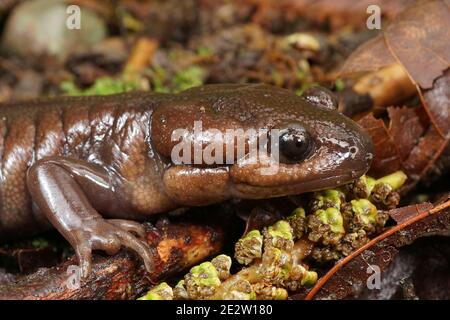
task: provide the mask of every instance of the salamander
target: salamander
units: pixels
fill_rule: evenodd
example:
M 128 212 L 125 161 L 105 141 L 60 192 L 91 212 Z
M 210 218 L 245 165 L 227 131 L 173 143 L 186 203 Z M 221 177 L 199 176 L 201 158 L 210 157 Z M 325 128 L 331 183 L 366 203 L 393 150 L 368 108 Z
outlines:
M 94 97 L 64 97 L 0 104 L 0 239 L 6 240 L 34 234 L 53 227 L 57 229 L 74 248 L 84 277 L 91 271 L 91 254 L 93 250 L 101 250 L 113 255 L 123 246 L 135 251 L 142 259 L 147 270 L 152 271 L 152 261 L 148 246 L 140 238 L 144 231 L 138 222 L 154 214 L 164 213 L 182 207 L 203 206 L 232 199 L 260 199 L 303 193 L 338 186 L 358 178 L 369 169 L 374 147 L 369 135 L 354 122 L 337 111 L 335 98 L 325 89 L 313 88 L 301 97 L 288 90 L 261 84 L 220 84 L 200 86 L 175 94 L 136 92 Z M 250 130 L 267 130 L 271 146 L 267 149 L 265 161 L 251 153 L 252 139 L 244 135 L 244 148 L 239 152 L 230 142 L 237 142 L 240 138 L 217 134 L 229 130 L 244 133 Z M 213 145 L 217 147 L 210 155 L 219 160 L 212 163 L 201 158 L 191 162 L 174 159 L 174 148 L 179 148 L 181 141 L 188 141 L 193 147 L 179 153 L 184 160 L 196 158 L 188 150 L 206 151 Z M 270 173 L 263 170 L 274 163 L 275 147 L 278 153 L 276 170 Z M 174 140 L 174 131 L 182 128 L 184 133 Z M 198 122 L 202 130 L 200 134 L 193 133 Z M 221 146 L 235 151 L 221 153 Z

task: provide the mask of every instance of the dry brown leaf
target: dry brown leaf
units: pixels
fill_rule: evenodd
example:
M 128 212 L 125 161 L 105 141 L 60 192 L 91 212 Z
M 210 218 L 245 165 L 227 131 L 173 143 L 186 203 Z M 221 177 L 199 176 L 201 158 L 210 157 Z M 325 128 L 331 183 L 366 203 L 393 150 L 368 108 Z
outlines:
M 430 89 L 433 85 L 433 81 L 442 74 L 450 65 L 450 35 L 448 31 L 450 28 L 450 8 L 443 0 L 435 0 L 433 1 L 422 1 L 401 13 L 386 30 L 383 37 L 390 52 L 405 68 L 413 81 L 419 85 L 422 89 Z
M 364 44 L 349 57 L 341 71 L 342 75 L 358 72 L 371 71 L 396 63 L 400 63 L 408 73 L 412 81 L 417 84 L 423 89 L 428 89 L 432 87 L 434 79 L 442 75 L 445 70 L 450 67 L 450 32 L 450 14 L 449 5 L 442 0 L 435 0 L 431 1 L 420 1 L 399 14 L 396 18 L 386 29 L 382 34 Z
M 342 70 L 343 74 L 367 71 L 392 66 L 394 61 L 401 65 L 415 85 L 432 126 L 427 129 L 423 116 L 408 115 L 405 110 L 390 111 L 391 124 L 388 131 L 382 122 L 368 118 L 362 119 L 361 124 L 367 128 L 372 135 L 375 143 L 376 151 L 374 166 L 371 170 L 376 173 L 387 173 L 391 169 L 404 169 L 410 178 L 405 190 L 410 188 L 429 172 L 444 151 L 448 148 L 450 136 L 450 35 L 450 17 L 449 2 L 442 0 L 420 1 L 403 12 L 393 21 L 381 35 L 363 45 L 353 54 L 348 59 Z
M 371 135 L 374 145 L 375 152 L 374 153 L 374 157 L 369 174 L 380 177 L 400 169 L 401 167 L 401 158 L 395 142 L 389 132 L 382 119 L 376 119 L 372 114 L 368 114 L 357 122 Z
M 443 138 L 439 133 L 434 126 L 429 126 L 424 123 L 424 118 L 422 109 L 405 107 L 399 108 L 390 107 L 388 110 L 390 120 L 388 128 L 382 119 L 377 119 L 371 114 L 367 115 L 359 120 L 358 123 L 367 130 L 371 136 L 374 143 L 375 151 L 374 159 L 369 173 L 376 177 L 380 177 L 396 170 L 402 170 L 408 175 L 408 179 L 407 183 L 403 189 L 404 192 L 409 190 L 426 175 L 429 170 L 448 146 L 448 139 Z
M 444 139 L 435 128 L 431 126 L 426 133 L 421 139 L 418 145 L 413 149 L 408 157 L 403 164 L 403 167 L 409 179 L 407 183 L 404 187 L 404 190 L 408 190 L 414 186 L 428 171 L 438 159 L 448 145 L 448 140 Z
M 422 93 L 424 106 L 430 117 L 434 125 L 438 130 L 442 136 L 447 138 L 447 140 L 450 139 L 450 68 L 445 73 L 445 74 L 437 79 L 436 80 L 432 89 L 426 90 Z
M 421 108 L 414 108 L 402 107 L 400 108 L 390 107 L 387 109 L 390 121 L 388 129 L 389 135 L 395 143 L 395 148 L 397 149 L 400 160 L 403 161 L 407 158 L 425 131 L 427 127 L 423 120 L 425 117 L 421 114 L 423 113 Z

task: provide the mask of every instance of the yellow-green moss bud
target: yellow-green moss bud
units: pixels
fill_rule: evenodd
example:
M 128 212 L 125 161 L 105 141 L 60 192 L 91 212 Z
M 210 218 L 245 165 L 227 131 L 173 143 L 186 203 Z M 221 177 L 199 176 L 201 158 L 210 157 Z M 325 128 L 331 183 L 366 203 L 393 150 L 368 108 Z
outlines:
M 307 270 L 301 265 L 300 264 L 296 264 L 292 266 L 289 278 L 289 280 L 297 281 L 301 281 L 304 277 L 305 274 Z
M 306 271 L 302 280 L 301 281 L 301 285 L 306 286 L 310 286 L 314 285 L 317 281 L 318 277 L 318 274 L 314 271 Z
M 294 239 L 298 239 L 301 238 L 306 231 L 306 216 L 305 211 L 303 208 L 299 207 L 294 210 L 291 215 L 287 217 L 287 220 L 291 227 L 292 227 L 292 231 Z
M 230 275 L 230 270 L 232 262 L 232 258 L 226 255 L 222 254 L 211 260 L 212 265 L 217 269 L 219 279 L 223 281 L 223 280 L 227 279 Z
M 176 300 L 184 300 L 189 298 L 188 294 L 186 289 L 184 280 L 180 280 L 177 284 L 173 289 L 173 293 L 175 301 Z
M 267 283 L 262 282 L 258 282 L 258 283 L 253 284 L 253 288 L 256 294 L 256 298 L 259 300 L 286 300 L 288 297 L 288 293 L 286 289 L 277 287 Z
M 325 210 L 317 210 L 314 214 L 319 218 L 322 223 L 327 224 L 329 225 L 332 232 L 337 233 L 345 233 L 345 230 L 343 224 L 343 219 L 341 214 L 339 210 L 335 208 L 328 208 Z
M 306 214 L 305 215 L 305 210 L 301 207 L 296 208 L 294 211 L 293 211 L 289 217 L 298 218 L 305 218 Z
M 406 181 L 407 177 L 405 173 L 401 171 L 397 171 L 393 173 L 376 180 L 375 184 L 377 184 L 384 183 L 389 185 L 393 189 L 391 190 L 396 190 L 402 187 Z
M 149 290 L 147 294 L 144 296 L 137 299 L 139 300 L 172 300 L 174 295 L 172 288 L 165 282 L 163 282 Z
M 377 210 L 376 206 L 366 199 L 361 199 L 357 200 L 353 200 L 351 201 L 352 209 L 355 215 L 359 216 L 358 217 L 365 225 L 374 224 L 376 223 L 377 215 Z
M 274 300 L 286 300 L 288 297 L 288 293 L 286 289 L 282 288 L 276 288 L 275 294 L 274 296 Z
M 280 220 L 273 225 L 266 228 L 263 232 L 266 248 L 273 246 L 273 247 L 288 251 L 292 250 L 294 244 L 293 239 L 293 230 L 289 223 L 284 220 Z
M 205 262 L 201 264 L 192 268 L 189 273 L 185 277 L 185 285 L 190 299 L 205 299 L 215 294 L 216 289 L 221 283 L 216 269 L 211 262 Z
M 353 198 L 368 198 L 370 195 L 374 186 L 376 181 L 374 178 L 364 175 L 359 178 L 354 181 L 355 182 L 350 183 L 347 185 L 347 189 L 348 189 Z
M 292 265 L 290 255 L 286 252 L 277 248 L 273 247 L 268 247 L 264 252 L 262 260 L 262 263 L 259 267 L 259 272 L 266 283 L 270 283 L 276 285 L 281 284 L 289 278 L 291 270 Z
M 280 237 L 285 238 L 283 239 L 291 240 L 293 239 L 292 234 L 292 229 L 288 222 L 283 220 L 280 220 L 273 225 L 269 227 L 268 228 L 268 232 L 273 238 Z
M 363 176 L 365 177 L 365 181 L 368 189 L 368 193 L 369 195 L 372 191 L 372 190 L 376 183 L 376 179 L 373 178 L 369 176 Z
M 335 189 L 329 189 L 314 193 L 314 199 L 311 207 L 313 211 L 321 209 L 326 209 L 332 207 L 337 208 L 335 209 L 340 209 L 341 204 L 345 199 L 345 194 L 341 190 Z
M 254 291 L 250 282 L 244 279 L 240 279 L 231 286 L 223 296 L 224 301 L 225 300 L 254 300 L 256 299 L 256 295 Z
M 247 265 L 251 263 L 254 259 L 262 257 L 262 252 L 263 238 L 259 230 L 253 230 L 248 232 L 244 237 L 238 240 L 235 246 L 235 257 L 237 261 L 241 264 Z

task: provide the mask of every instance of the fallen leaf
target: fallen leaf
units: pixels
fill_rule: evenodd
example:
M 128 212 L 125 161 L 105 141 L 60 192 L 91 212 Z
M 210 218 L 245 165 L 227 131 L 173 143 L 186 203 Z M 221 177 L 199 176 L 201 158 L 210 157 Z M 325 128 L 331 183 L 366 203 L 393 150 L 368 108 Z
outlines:
M 389 134 L 395 144 L 400 160 L 404 161 L 409 155 L 424 133 L 428 125 L 422 120 L 425 118 L 421 108 L 396 107 L 389 107 L 387 110 L 390 121 L 388 131 Z
M 447 69 L 443 76 L 436 79 L 434 85 L 432 89 L 425 90 L 422 94 L 423 98 L 423 102 L 425 109 L 429 115 L 434 125 L 443 137 L 450 138 L 450 69 Z
M 433 85 L 433 81 L 442 74 L 450 65 L 450 35 L 448 31 L 450 28 L 450 12 L 448 4 L 441 0 L 433 1 L 420 1 L 400 14 L 386 30 L 384 34 L 384 39 L 388 48 L 391 53 L 405 68 L 410 75 L 411 79 L 423 89 L 430 89 Z
M 415 216 L 420 212 L 428 210 L 430 210 L 433 206 L 431 203 L 426 202 L 416 205 L 411 205 L 399 208 L 396 208 L 388 211 L 389 216 L 398 224 L 400 224 Z
M 417 84 L 423 89 L 430 89 L 433 85 L 433 81 L 442 74 L 450 65 L 450 35 L 448 31 L 450 27 L 450 14 L 449 5 L 442 0 L 434 0 L 432 1 L 419 1 L 398 15 L 382 34 L 364 44 L 348 58 L 341 71 L 342 75 L 357 72 L 370 71 L 396 63 L 400 63 L 408 73 L 412 81 Z
M 426 133 L 420 140 L 420 141 L 411 152 L 409 156 L 402 165 L 409 179 L 404 187 L 404 190 L 409 190 L 424 177 L 448 146 L 448 139 L 444 139 L 435 128 L 431 126 Z
M 431 1 L 418 1 L 396 17 L 383 33 L 359 47 L 347 60 L 341 70 L 341 75 L 345 76 L 351 74 L 376 70 L 397 64 L 401 65 L 417 89 L 422 101 L 423 106 L 436 129 L 444 138 L 448 139 L 450 135 L 450 35 L 450 17 L 449 2 L 442 0 L 435 0 Z
M 390 116 L 390 122 L 387 128 L 383 120 L 377 119 L 370 113 L 357 122 L 371 135 L 375 147 L 374 159 L 369 173 L 377 178 L 397 170 L 402 170 L 407 174 L 408 178 L 407 182 L 401 191 L 404 193 L 410 190 L 420 181 L 424 178 L 448 147 L 448 139 L 443 138 L 439 133 L 434 126 L 426 126 L 423 122 L 423 116 L 420 109 L 403 107 L 399 108 L 388 108 L 388 113 Z M 446 168 L 440 173 L 443 174 Z
M 399 170 L 402 167 L 400 154 L 397 148 L 396 144 L 385 125 L 383 120 L 375 118 L 372 114 L 368 114 L 357 122 L 369 133 L 373 140 L 375 152 L 374 153 L 374 157 L 369 174 L 376 177 L 380 177 L 392 172 Z

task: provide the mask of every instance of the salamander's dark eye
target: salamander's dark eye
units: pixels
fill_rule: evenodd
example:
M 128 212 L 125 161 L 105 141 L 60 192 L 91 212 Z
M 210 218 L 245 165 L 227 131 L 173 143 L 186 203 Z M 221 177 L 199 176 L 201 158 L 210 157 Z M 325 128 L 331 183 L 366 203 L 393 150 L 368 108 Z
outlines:
M 284 129 L 280 131 L 279 146 L 280 158 L 281 162 L 297 162 L 306 159 L 310 154 L 313 145 L 311 137 L 307 131 L 303 127 L 295 126 L 295 127 Z

